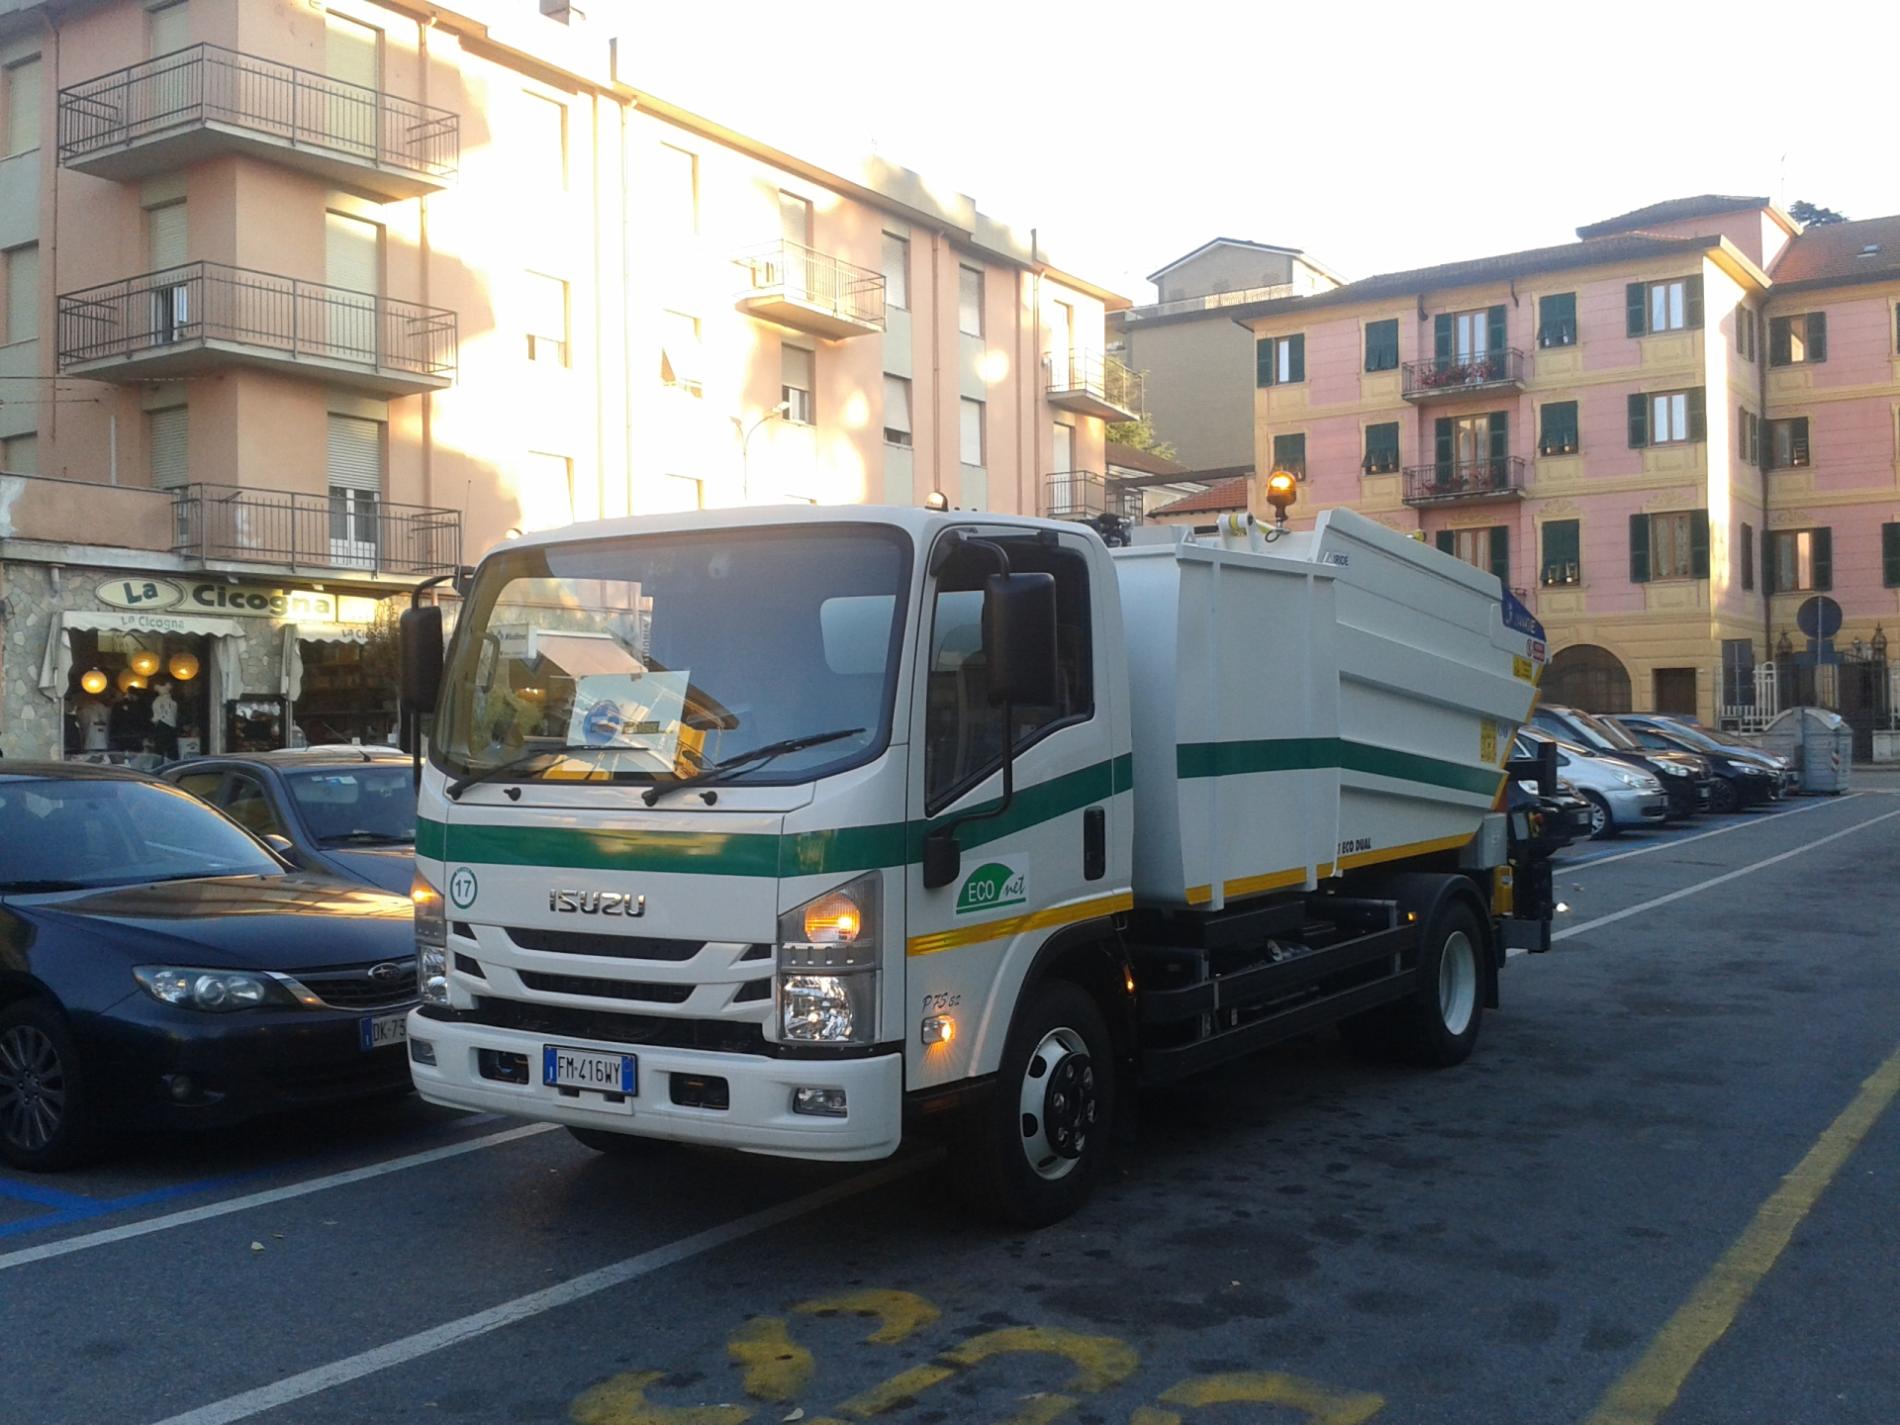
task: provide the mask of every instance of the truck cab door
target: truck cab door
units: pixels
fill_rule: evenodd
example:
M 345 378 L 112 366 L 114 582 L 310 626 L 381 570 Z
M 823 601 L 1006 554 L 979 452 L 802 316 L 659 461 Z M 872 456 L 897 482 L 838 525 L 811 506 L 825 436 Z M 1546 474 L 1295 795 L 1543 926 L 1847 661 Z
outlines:
M 996 1070 L 1023 978 L 1049 936 L 1107 920 L 1129 905 L 1130 811 L 1125 675 L 1116 656 L 1104 656 L 1103 626 L 1119 631 L 1119 605 L 1106 552 L 1089 536 L 975 524 L 964 531 L 1003 550 L 1012 572 L 1047 572 L 1056 580 L 1058 689 L 1053 704 L 1013 707 L 1014 797 L 1001 815 L 961 820 L 996 807 L 1003 794 L 1004 711 L 989 698 L 982 621 L 984 580 L 999 570 L 993 549 L 963 543 L 926 577 L 913 708 L 909 776 L 913 856 L 906 869 L 906 1077 L 913 1091 Z M 949 822 L 955 822 L 960 864 L 949 885 L 927 887 L 916 840 Z

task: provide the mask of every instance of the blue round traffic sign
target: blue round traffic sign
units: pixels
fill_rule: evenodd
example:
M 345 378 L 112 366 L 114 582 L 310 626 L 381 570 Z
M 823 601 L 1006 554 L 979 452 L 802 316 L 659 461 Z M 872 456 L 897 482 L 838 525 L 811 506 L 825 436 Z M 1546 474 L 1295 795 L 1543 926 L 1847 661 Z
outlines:
M 1839 631 L 1843 620 L 1841 607 L 1837 602 L 1827 596 L 1814 596 L 1804 601 L 1797 610 L 1796 621 L 1801 631 L 1810 638 L 1818 640 L 1833 638 Z

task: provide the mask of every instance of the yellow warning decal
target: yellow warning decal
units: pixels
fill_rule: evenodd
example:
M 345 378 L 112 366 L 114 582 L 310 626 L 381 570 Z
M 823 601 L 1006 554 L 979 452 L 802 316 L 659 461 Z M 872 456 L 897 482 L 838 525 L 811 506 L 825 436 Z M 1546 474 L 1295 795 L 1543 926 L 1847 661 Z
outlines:
M 1531 659 L 1520 655 L 1513 655 L 1513 672 L 1517 678 L 1528 681 L 1533 681 L 1535 677 L 1535 667 Z

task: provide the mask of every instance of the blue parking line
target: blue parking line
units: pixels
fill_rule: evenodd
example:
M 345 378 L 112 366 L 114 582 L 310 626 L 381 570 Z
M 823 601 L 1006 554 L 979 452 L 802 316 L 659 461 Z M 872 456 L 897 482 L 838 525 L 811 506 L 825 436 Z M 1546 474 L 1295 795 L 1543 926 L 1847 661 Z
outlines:
M 270 1170 L 261 1170 L 194 1181 L 108 1199 L 96 1199 L 13 1181 L 0 1182 L 0 1195 L 48 1206 L 54 1210 L 14 1222 L 0 1223 L 0 1239 L 51 1229 L 249 1182 L 267 1175 Z
M 24 1182 L 0 1181 L 0 1196 L 41 1206 L 65 1210 L 82 1210 L 96 1204 L 96 1199 Z

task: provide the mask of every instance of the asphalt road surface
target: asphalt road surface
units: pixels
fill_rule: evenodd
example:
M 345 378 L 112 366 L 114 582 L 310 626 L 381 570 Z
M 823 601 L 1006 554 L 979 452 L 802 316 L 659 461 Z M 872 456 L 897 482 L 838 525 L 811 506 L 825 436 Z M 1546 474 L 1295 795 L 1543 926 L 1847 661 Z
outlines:
M 1318 1037 L 1144 1098 L 1115 1172 L 1085 1214 L 1033 1236 L 971 1225 L 949 1190 L 957 1162 L 923 1147 L 871 1168 L 817 1167 L 662 1148 L 641 1159 L 601 1159 L 555 1131 L 402 1103 L 196 1140 L 135 1144 L 108 1166 L 55 1179 L 0 1175 L 0 1420 L 10 1425 L 571 1421 L 593 1425 L 896 1421 L 1380 1425 L 1892 1425 L 1899 1418 L 1900 1142 L 1900 796 L 1875 791 L 1575 849 L 1558 874 L 1567 911 L 1552 955 L 1514 958 L 1476 1056 L 1460 1069 L 1427 1074 L 1365 1064 Z

